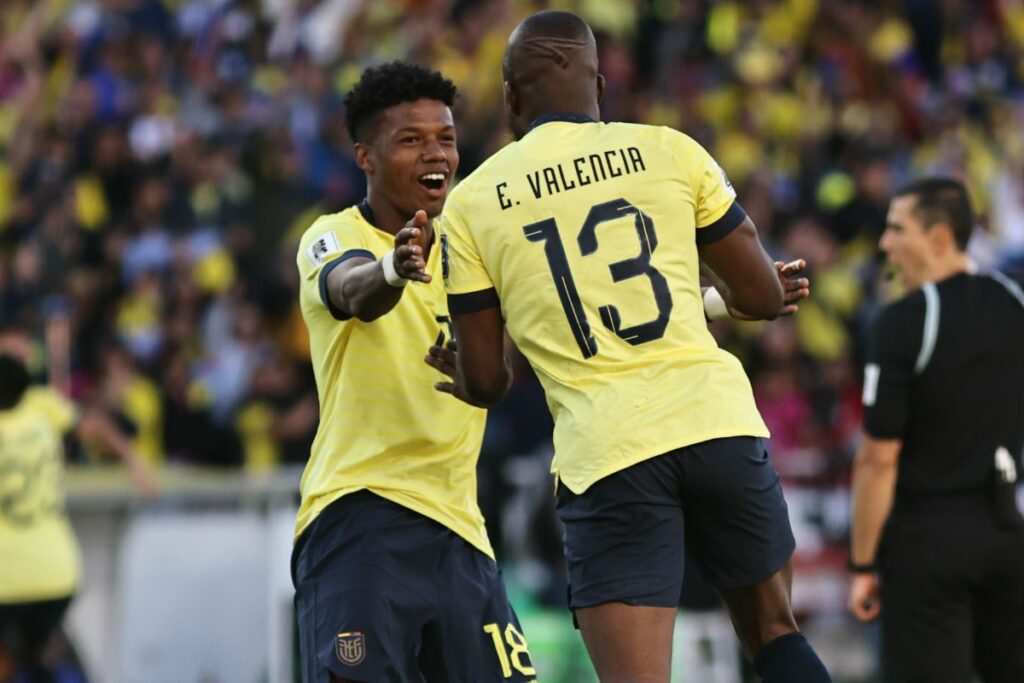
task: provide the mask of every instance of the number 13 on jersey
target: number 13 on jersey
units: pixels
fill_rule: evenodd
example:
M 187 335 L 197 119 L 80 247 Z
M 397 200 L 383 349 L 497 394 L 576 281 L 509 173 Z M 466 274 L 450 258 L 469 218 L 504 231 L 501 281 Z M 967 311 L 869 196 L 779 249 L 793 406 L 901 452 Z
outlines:
M 639 256 L 609 264 L 612 281 L 616 282 L 645 275 L 650 282 L 658 313 L 653 320 L 623 328 L 619 309 L 613 304 L 600 305 L 599 310 L 603 325 L 632 346 L 660 339 L 664 334 L 671 314 L 673 303 L 666 278 L 651 264 L 651 256 L 658 244 L 653 220 L 625 199 L 620 198 L 591 207 L 577 237 L 580 254 L 585 257 L 596 253 L 598 249 L 597 228 L 604 223 L 632 215 L 640 250 Z M 559 237 L 557 225 L 553 217 L 524 227 L 524 234 L 530 242 L 542 242 L 551 274 L 570 328 L 584 358 L 592 358 L 598 351 L 597 341 L 592 334 L 566 254 Z

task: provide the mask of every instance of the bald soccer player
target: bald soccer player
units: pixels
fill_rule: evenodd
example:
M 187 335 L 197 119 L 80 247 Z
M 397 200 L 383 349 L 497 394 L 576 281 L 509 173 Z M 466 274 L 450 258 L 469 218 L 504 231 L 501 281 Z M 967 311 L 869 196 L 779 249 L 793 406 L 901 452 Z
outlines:
M 772 319 L 787 309 L 778 274 L 720 167 L 693 139 L 669 128 L 598 121 L 603 86 L 593 34 L 585 22 L 568 12 L 543 12 L 529 17 L 512 32 L 504 59 L 505 106 L 516 141 L 497 153 L 451 192 L 441 222 L 446 284 L 459 347 L 457 380 L 438 387 L 490 407 L 502 401 L 511 378 L 502 343 L 505 328 L 538 373 L 553 415 L 558 513 L 565 526 L 565 549 L 570 575 L 570 605 L 602 683 L 668 682 L 674 619 L 681 586 L 685 547 L 724 597 L 741 640 L 765 683 L 830 681 L 827 671 L 797 628 L 790 605 L 792 534 L 779 481 L 761 439 L 768 435 L 740 362 L 717 346 L 706 325 L 699 275 L 701 261 L 722 281 L 723 304 L 750 317 Z

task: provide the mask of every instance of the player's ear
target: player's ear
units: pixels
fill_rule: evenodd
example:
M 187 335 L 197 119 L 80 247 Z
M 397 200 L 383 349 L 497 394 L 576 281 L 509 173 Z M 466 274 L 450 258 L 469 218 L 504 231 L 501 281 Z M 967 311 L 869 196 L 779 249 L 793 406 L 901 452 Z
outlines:
M 598 103 L 602 102 L 605 91 L 605 87 L 606 83 L 605 78 L 602 74 L 598 74 L 597 77 L 596 88 L 597 86 L 597 99 Z
M 355 160 L 359 168 L 366 173 L 374 173 L 374 167 L 370 146 L 358 142 L 354 144 Z
M 504 81 L 503 86 L 503 94 L 506 110 L 515 116 L 519 115 L 520 104 L 518 96 L 512 84 L 508 81 Z

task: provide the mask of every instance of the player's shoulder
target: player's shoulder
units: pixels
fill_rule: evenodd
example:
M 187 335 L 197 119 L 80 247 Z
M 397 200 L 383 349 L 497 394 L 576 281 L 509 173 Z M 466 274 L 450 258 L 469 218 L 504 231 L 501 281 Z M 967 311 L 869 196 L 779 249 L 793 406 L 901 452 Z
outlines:
M 364 234 L 371 230 L 370 226 L 362 217 L 357 205 L 335 213 L 321 215 L 305 230 L 300 239 L 296 258 L 301 262 L 307 261 L 315 268 L 325 262 L 333 254 L 343 250 L 343 245 L 353 241 L 353 237 L 358 237 L 358 242 L 363 242 Z
M 471 172 L 459 181 L 454 188 L 450 191 L 446 200 L 446 209 L 453 201 L 466 201 L 480 188 L 492 182 L 494 177 L 505 174 L 505 168 L 511 163 L 516 163 L 518 156 L 517 142 L 510 142 L 481 163 Z
M 320 215 L 303 233 L 299 243 L 301 247 L 307 247 L 325 232 L 335 231 L 338 235 L 349 233 L 360 232 L 364 229 L 363 225 L 365 221 L 361 220 L 358 207 L 353 206 L 334 213 Z
M 607 124 L 609 131 L 636 139 L 644 139 L 659 145 L 668 145 L 676 149 L 682 149 L 695 147 L 700 148 L 699 144 L 691 137 L 685 133 L 668 126 L 625 122 L 612 122 Z
M 656 140 L 693 140 L 684 133 L 668 126 L 629 122 L 609 122 L 605 124 L 610 131 L 626 134 L 638 137 L 647 137 Z
M 62 431 L 68 428 L 73 420 L 76 412 L 74 405 L 55 388 L 48 385 L 37 385 L 29 388 L 22 399 L 21 404 L 28 412 L 38 416 L 59 427 Z

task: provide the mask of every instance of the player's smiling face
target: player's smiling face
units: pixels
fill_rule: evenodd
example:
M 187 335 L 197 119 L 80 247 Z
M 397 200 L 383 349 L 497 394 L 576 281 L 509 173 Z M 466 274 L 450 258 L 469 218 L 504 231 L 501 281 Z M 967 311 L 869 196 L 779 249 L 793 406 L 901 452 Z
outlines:
M 454 123 L 450 109 L 441 100 L 421 99 L 414 102 L 406 102 L 386 109 L 379 116 L 372 151 L 374 171 L 369 176 L 375 192 L 380 193 L 403 214 L 411 217 L 417 210 L 424 209 L 431 218 L 437 216 L 442 210 L 451 179 L 457 170 L 459 160 Z
M 879 246 L 886 253 L 889 263 L 896 268 L 908 289 L 914 289 L 921 286 L 926 279 L 932 247 L 928 232 L 923 223 L 913 212 L 918 198 L 913 195 L 895 197 L 890 204 L 886 221 L 886 227 L 881 237 Z

